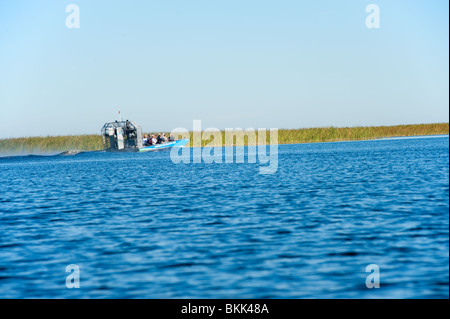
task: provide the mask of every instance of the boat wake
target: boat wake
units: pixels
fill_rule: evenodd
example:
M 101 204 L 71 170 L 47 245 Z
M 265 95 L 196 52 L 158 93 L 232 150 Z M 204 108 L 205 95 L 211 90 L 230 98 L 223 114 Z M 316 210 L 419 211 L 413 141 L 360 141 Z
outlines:
M 22 153 L 16 154 L 12 153 L 0 154 L 0 159 L 9 159 L 16 158 L 14 159 L 27 158 L 42 158 L 49 157 L 68 156 L 72 156 L 88 152 L 90 151 L 74 150 L 69 150 L 64 152 L 56 153 L 51 153 L 31 154 L 26 154 Z
M 83 153 L 87 152 L 86 151 L 78 150 L 70 150 L 54 155 L 57 156 L 71 156 Z

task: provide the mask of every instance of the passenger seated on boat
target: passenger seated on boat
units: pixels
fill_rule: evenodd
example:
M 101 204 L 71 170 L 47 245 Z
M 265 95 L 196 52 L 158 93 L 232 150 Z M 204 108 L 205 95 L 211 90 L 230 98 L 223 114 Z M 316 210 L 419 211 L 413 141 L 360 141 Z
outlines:
M 148 138 L 148 145 L 153 145 L 154 144 L 153 139 L 153 135 L 149 135 Z
M 157 137 L 156 139 L 155 135 L 153 135 L 151 141 L 152 142 L 151 145 L 156 145 L 157 143 Z
M 169 141 L 174 141 L 175 140 L 173 135 L 171 133 L 168 140 Z
M 148 136 L 146 135 L 144 135 L 143 141 L 143 145 L 147 145 L 148 143 Z
M 165 133 L 163 133 L 161 137 L 163 143 L 164 143 L 168 141 Z

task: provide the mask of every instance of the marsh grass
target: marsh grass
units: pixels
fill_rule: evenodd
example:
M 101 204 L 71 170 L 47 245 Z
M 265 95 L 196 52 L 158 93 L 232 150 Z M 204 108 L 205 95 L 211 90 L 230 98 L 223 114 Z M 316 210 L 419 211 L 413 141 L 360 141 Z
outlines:
M 283 129 L 278 131 L 278 139 L 280 144 L 297 143 L 324 142 L 343 141 L 366 140 L 384 138 L 407 136 L 417 136 L 434 135 L 449 134 L 449 123 L 437 123 L 435 124 L 399 125 L 395 126 L 360 127 L 349 127 L 337 128 L 333 127 L 325 128 L 291 129 Z
M 320 128 L 290 129 L 278 129 L 278 144 L 306 143 L 323 142 L 348 141 L 366 140 L 395 137 L 408 136 L 415 136 L 436 135 L 449 134 L 449 123 L 438 123 L 434 124 L 401 125 L 393 126 L 361 127 L 346 127 L 338 128 L 334 127 Z M 202 147 L 211 142 L 212 138 L 202 141 Z M 266 130 L 266 143 L 270 142 L 270 133 Z M 222 141 L 225 141 L 225 132 L 222 130 Z M 193 142 L 192 136 L 192 132 L 190 132 L 190 146 Z M 244 145 L 248 145 L 246 136 Z M 222 146 L 230 146 L 223 143 Z M 256 131 L 256 136 L 258 135 Z
M 394 137 L 449 134 L 449 123 L 437 123 L 433 124 L 402 125 L 392 126 L 362 127 L 344 127 L 338 128 L 334 127 L 320 128 L 290 129 L 278 129 L 278 140 L 279 144 L 305 143 L 320 142 L 346 141 L 365 140 Z M 102 139 L 100 135 L 79 135 L 75 136 L 58 136 L 36 137 L 27 137 L 4 139 L 0 139 L 0 153 L 17 153 L 21 154 L 40 153 L 52 153 L 73 150 L 93 151 L 102 149 Z M 266 142 L 270 142 L 270 134 L 266 131 Z M 211 140 L 203 140 L 202 146 L 209 144 Z M 189 135 L 191 147 L 193 142 L 192 135 L 192 131 Z M 224 141 L 225 132 L 221 131 L 222 141 Z M 244 139 L 244 144 L 248 145 L 248 140 Z M 229 146 L 223 142 L 222 145 Z
M 102 139 L 100 135 L 77 135 L 75 136 L 58 136 L 36 137 L 27 137 L 4 139 L 0 139 L 0 152 L 17 153 L 21 154 L 32 153 L 46 153 L 61 152 L 71 150 L 83 150 L 85 151 L 102 150 Z

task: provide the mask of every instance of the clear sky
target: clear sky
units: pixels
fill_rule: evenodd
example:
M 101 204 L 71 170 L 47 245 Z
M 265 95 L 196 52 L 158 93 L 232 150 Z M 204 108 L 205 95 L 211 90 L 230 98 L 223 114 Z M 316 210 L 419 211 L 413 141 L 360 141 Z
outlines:
M 192 129 L 192 119 L 202 120 L 202 128 L 296 128 L 326 126 L 384 125 L 441 122 L 449 121 L 449 9 L 447 0 L 420 1 L 408 0 L 289 1 L 285 0 L 163 0 L 157 1 L 51 0 L 45 1 L 1 0 L 0 8 L 0 138 L 9 137 L 100 133 L 102 124 L 117 119 L 119 108 L 124 118 L 136 121 L 147 131 L 169 131 L 177 127 Z M 366 27 L 366 6 L 372 3 L 379 5 L 381 28 L 372 30 Z M 80 7 L 80 29 L 66 28 L 66 6 L 72 3 Z

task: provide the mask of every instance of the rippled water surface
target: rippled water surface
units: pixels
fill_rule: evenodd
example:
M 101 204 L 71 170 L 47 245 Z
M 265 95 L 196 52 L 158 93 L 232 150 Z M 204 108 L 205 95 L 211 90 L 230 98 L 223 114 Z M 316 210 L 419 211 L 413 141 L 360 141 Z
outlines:
M 273 175 L 258 175 L 260 164 L 173 164 L 168 152 L 114 154 L 108 153 L 84 153 L 72 156 L 7 157 L 0 160 L 0 298 L 360 298 L 449 298 L 449 138 L 441 137 L 292 145 L 279 145 L 279 170 Z M 66 267 L 71 263 L 80 267 L 80 289 L 66 289 Z M 380 267 L 380 289 L 368 289 L 365 284 L 369 263 Z

